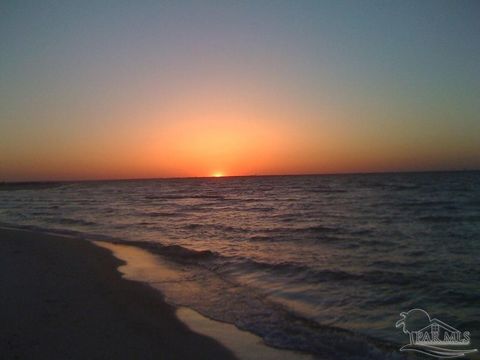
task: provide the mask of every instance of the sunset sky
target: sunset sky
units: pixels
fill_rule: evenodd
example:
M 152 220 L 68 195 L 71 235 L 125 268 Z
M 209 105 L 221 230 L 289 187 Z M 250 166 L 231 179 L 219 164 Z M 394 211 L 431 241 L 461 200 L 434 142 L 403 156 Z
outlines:
M 0 181 L 27 180 L 127 178 L 230 175 L 469 169 L 480 169 L 480 1 L 200 1 L 3 1 L 0 7 Z

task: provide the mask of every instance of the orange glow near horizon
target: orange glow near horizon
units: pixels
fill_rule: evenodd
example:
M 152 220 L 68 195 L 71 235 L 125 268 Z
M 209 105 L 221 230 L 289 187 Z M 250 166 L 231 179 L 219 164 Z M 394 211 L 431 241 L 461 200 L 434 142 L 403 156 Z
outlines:
M 0 33 L 2 52 L 0 67 L 0 181 L 96 180 L 195 177 L 211 177 L 218 172 L 225 176 L 346 173 L 480 169 L 479 63 L 478 39 L 477 2 L 452 8 L 450 3 L 423 4 L 413 16 L 411 6 L 388 2 L 380 12 L 375 2 L 358 6 L 339 6 L 334 2 L 320 2 L 194 1 L 92 2 L 87 7 L 68 2 L 48 7 L 38 1 L 24 2 L 6 1 L 2 9 L 5 16 Z
M 167 102 L 159 105 L 157 97 L 144 95 L 141 100 L 112 105 L 107 117 L 103 111 L 89 113 L 77 112 L 79 118 L 88 119 L 92 131 L 86 136 L 81 126 L 62 129 L 61 120 L 57 120 L 62 133 L 43 133 L 40 124 L 24 134 L 24 144 L 19 150 L 13 142 L 7 145 L 0 163 L 1 180 L 66 180 L 176 177 L 212 177 L 256 175 L 307 174 L 442 169 L 461 165 L 458 160 L 464 158 L 467 165 L 476 148 L 467 142 L 461 146 L 448 137 L 448 129 L 428 130 L 430 135 L 438 141 L 423 142 L 421 137 L 412 137 L 416 123 L 412 121 L 403 128 L 397 128 L 378 137 L 378 127 L 360 129 L 352 124 L 351 119 L 361 116 L 331 105 L 316 111 L 306 109 L 294 99 L 286 100 L 267 87 L 263 92 L 262 102 L 248 95 L 254 92 L 251 85 L 245 85 L 238 80 L 233 90 L 217 79 L 217 86 L 211 79 L 197 88 L 172 90 Z M 33 114 L 45 119 L 51 116 L 32 110 Z M 410 150 L 415 149 L 421 152 L 421 156 Z M 156 89 L 150 89 L 150 94 L 154 94 Z

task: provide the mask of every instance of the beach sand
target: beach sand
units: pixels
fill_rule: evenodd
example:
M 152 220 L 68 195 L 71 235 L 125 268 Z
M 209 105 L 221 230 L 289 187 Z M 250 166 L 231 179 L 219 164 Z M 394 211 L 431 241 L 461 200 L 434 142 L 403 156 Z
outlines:
M 112 256 L 108 250 L 100 248 L 87 241 L 27 231 L 0 229 L 0 358 L 5 359 L 233 359 L 232 353 L 213 339 L 191 332 L 175 315 L 175 309 L 164 302 L 160 293 L 144 284 L 124 279 L 116 269 L 122 262 Z

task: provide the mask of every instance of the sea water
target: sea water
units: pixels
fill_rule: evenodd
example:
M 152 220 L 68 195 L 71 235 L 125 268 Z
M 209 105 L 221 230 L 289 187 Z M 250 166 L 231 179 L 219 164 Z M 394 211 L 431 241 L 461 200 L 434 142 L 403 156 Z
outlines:
M 408 337 L 395 327 L 400 312 L 415 308 L 421 308 L 454 327 L 472 332 L 472 345 L 480 346 L 480 209 L 480 172 L 436 172 L 428 173 L 243 177 L 82 182 L 61 183 L 54 186 L 0 192 L 0 221 L 7 224 L 138 246 L 163 258 L 184 277 L 158 284 L 171 304 L 189 307 L 210 318 L 230 323 L 261 336 L 267 343 L 279 347 L 310 352 L 325 358 L 384 358 L 398 356 L 397 345 L 408 342 Z

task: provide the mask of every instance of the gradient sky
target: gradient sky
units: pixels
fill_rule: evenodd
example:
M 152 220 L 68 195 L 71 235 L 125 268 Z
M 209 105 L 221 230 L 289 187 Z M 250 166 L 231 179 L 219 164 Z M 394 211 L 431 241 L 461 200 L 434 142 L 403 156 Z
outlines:
M 226 1 L 2 1 L 0 8 L 0 181 L 25 180 L 124 178 L 183 176 L 209 176 L 218 171 L 228 175 L 461 169 L 480 169 L 480 1 Z

